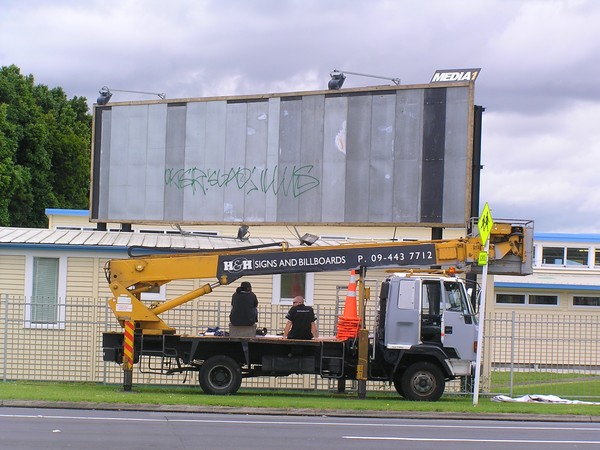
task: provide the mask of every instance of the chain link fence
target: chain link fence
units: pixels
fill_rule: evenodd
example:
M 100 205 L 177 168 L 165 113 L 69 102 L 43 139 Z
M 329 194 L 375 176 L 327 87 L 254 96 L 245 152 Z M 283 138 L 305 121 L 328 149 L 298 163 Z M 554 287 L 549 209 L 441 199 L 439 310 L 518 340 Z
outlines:
M 123 374 L 119 365 L 103 361 L 102 333 L 123 331 L 107 305 L 107 299 L 83 298 L 67 298 L 65 302 L 45 302 L 38 300 L 34 303 L 24 297 L 2 295 L 0 299 L 0 348 L 4 349 L 0 362 L 0 371 L 3 381 L 15 381 L 19 380 L 38 381 L 94 382 L 112 384 L 123 383 Z M 228 330 L 230 307 L 226 302 L 198 300 L 183 305 L 161 314 L 161 318 L 176 329 L 178 334 L 192 336 L 201 335 L 209 329 Z M 155 358 L 142 357 L 134 373 L 134 384 L 197 384 L 196 372 L 178 373 L 170 375 L 157 373 L 171 362 Z M 287 377 L 271 377 L 249 378 L 243 381 L 243 387 L 283 389 L 337 389 L 337 384 L 316 375 L 292 375 Z M 348 286 L 338 286 L 336 306 L 314 305 L 318 321 L 319 333 L 323 336 L 335 336 L 337 320 L 343 309 L 343 300 Z M 258 328 L 266 328 L 270 335 L 282 335 L 289 306 L 260 304 Z M 370 305 L 367 326 L 373 327 L 375 315 Z M 375 383 L 372 389 L 390 389 L 380 383 Z M 349 382 L 346 389 L 350 391 L 358 387 Z M 42 320 L 35 320 L 36 310 L 41 313 Z
M 591 399 L 600 398 L 600 317 L 593 315 L 572 315 L 520 314 L 509 312 L 490 315 L 486 318 L 483 354 L 482 388 L 484 392 L 514 396 L 529 394 L 557 395 L 562 397 Z M 119 365 L 102 360 L 102 333 L 121 330 L 104 298 L 69 298 L 62 304 L 32 304 L 23 297 L 1 295 L 0 300 L 0 346 L 3 350 L 0 360 L 0 371 L 3 381 L 30 380 L 86 382 L 117 384 L 122 383 L 122 372 Z M 228 329 L 230 307 L 227 303 L 199 300 L 181 306 L 160 316 L 180 334 L 194 336 L 204 333 L 208 328 Z M 313 375 L 294 375 L 287 377 L 265 377 L 244 379 L 243 387 L 282 389 L 337 389 L 337 382 Z M 143 357 L 134 374 L 134 384 L 197 384 L 196 373 L 165 375 L 155 373 L 156 363 Z M 335 336 L 337 317 L 342 314 L 346 286 L 338 286 L 336 306 L 315 305 L 320 336 Z M 269 334 L 283 334 L 288 306 L 261 304 L 258 327 L 267 329 Z M 448 384 L 447 392 L 468 393 L 469 380 L 460 380 Z M 367 304 L 367 328 L 373 331 L 376 303 Z M 387 383 L 368 382 L 368 390 L 394 390 Z M 31 320 L 34 308 L 42 308 L 45 322 Z M 348 383 L 347 390 L 357 389 L 356 383 Z
M 512 312 L 498 312 L 487 317 L 484 330 L 484 360 L 486 361 L 484 387 L 489 392 L 514 396 L 520 396 L 528 394 L 555 395 L 562 397 L 584 399 L 600 399 L 600 317 L 596 314 L 591 315 L 575 314 L 528 314 Z

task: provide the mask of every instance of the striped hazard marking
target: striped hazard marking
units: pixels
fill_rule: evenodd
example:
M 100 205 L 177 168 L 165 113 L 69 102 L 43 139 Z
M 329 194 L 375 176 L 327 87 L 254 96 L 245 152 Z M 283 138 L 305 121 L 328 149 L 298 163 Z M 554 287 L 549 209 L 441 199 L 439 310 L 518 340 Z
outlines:
M 123 362 L 125 366 L 131 367 L 133 364 L 134 338 L 134 323 L 131 321 L 125 321 L 124 340 L 124 355 Z

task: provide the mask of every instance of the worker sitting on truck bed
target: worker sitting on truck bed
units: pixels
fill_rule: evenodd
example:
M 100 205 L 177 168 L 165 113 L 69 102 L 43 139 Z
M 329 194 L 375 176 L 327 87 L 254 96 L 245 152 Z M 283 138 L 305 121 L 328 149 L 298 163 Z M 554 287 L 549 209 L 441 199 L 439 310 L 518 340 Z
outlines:
M 284 330 L 284 338 L 308 340 L 318 337 L 316 322 L 317 319 L 311 306 L 305 305 L 303 296 L 298 296 L 293 299 L 293 304 L 286 316 L 288 320 Z
M 258 320 L 258 309 L 257 311 L 258 301 L 256 296 L 252 291 L 252 285 L 248 282 L 244 280 L 232 296 L 232 309 L 230 313 L 230 336 L 237 337 L 252 337 L 256 335 L 256 324 Z

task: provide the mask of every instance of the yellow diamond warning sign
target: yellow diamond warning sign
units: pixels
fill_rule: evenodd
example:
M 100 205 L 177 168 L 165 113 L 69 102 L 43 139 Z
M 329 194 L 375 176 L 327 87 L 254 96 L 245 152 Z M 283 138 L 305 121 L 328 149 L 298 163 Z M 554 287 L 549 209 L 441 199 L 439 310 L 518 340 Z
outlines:
M 478 228 L 482 244 L 486 245 L 485 244 L 489 237 L 493 226 L 493 221 L 488 203 L 486 202 L 481 215 L 480 216 L 478 222 Z

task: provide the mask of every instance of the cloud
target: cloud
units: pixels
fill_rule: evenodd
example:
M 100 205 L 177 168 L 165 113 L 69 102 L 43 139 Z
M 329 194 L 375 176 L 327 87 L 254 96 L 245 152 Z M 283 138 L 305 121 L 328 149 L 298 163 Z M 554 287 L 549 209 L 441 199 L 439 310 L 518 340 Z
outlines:
M 600 130 L 597 125 L 600 114 L 600 103 L 577 101 L 560 110 L 549 110 L 543 114 L 533 115 L 521 113 L 484 113 L 482 162 L 483 162 L 481 198 L 506 217 L 515 218 L 520 214 L 530 215 L 534 212 L 544 220 L 539 221 L 540 231 L 554 231 L 587 228 L 588 232 L 600 232 L 600 226 L 596 211 L 600 202 L 597 186 L 597 169 L 600 165 Z
M 600 232 L 596 210 L 600 204 L 596 169 L 600 161 L 598 122 L 600 118 L 600 87 L 596 74 L 600 73 L 600 3 L 592 0 L 402 0 L 348 0 L 342 3 L 317 0 L 171 0 L 86 0 L 3 0 L 0 18 L 0 40 L 6 44 L 0 47 L 0 65 L 17 64 L 24 74 L 34 74 L 37 83 L 62 87 L 69 96 L 85 96 L 93 103 L 100 87 L 166 93 L 169 98 L 180 98 L 325 89 L 332 68 L 401 78 L 403 84 L 427 83 L 436 69 L 482 67 L 475 89 L 475 104 L 486 106 L 483 125 L 482 201 L 489 201 L 495 216 L 534 218 L 539 230 Z M 350 75 L 343 86 L 352 87 L 386 82 Z M 119 93 L 113 101 L 139 100 L 139 95 Z
M 484 41 L 485 51 L 481 83 L 484 90 L 483 101 L 487 103 L 488 98 L 493 98 L 495 109 L 510 110 L 518 107 L 532 113 L 550 108 L 562 108 L 565 101 L 595 99 L 600 100 L 600 88 L 593 74 L 600 72 L 600 60 L 596 57 L 600 52 L 600 28 L 592 24 L 600 23 L 600 8 L 594 2 L 576 0 L 572 1 L 538 1 L 518 2 L 520 6 L 510 21 L 503 22 L 503 26 L 490 38 Z

